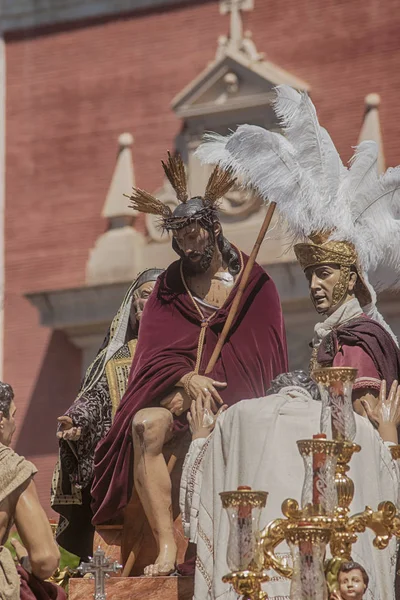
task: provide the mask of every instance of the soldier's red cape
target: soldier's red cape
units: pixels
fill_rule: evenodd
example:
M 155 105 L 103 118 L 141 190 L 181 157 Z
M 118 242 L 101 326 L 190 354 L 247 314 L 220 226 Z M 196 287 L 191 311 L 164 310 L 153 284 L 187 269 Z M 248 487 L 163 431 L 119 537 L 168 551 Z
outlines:
M 180 261 L 176 261 L 161 275 L 145 308 L 140 327 L 140 334 L 126 392 L 117 411 L 113 424 L 107 435 L 98 445 L 95 456 L 94 479 L 92 491 L 93 524 L 102 524 L 116 517 L 129 501 L 132 492 L 133 472 L 133 453 L 131 429 L 133 416 L 140 409 L 158 405 L 185 373 L 194 370 L 200 330 L 200 317 L 182 282 L 180 274 Z M 210 377 L 218 381 L 227 381 L 228 387 L 220 393 L 226 405 L 232 405 L 241 400 L 264 396 L 273 378 L 279 374 L 287 371 L 287 353 L 285 331 L 280 302 L 274 283 L 260 266 L 255 264 L 252 270 L 230 333 Z M 207 330 L 200 368 L 200 374 L 204 372 L 221 332 L 236 291 L 237 283 L 224 305 L 214 316 Z M 176 433 L 187 428 L 186 414 L 173 420 Z M 244 266 L 249 257 L 242 254 Z

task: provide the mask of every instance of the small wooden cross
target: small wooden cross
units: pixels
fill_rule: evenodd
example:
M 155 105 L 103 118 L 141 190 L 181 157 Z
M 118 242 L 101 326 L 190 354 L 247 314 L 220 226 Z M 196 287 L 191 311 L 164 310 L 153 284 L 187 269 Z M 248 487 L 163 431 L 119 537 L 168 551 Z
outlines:
M 104 552 L 100 547 L 95 551 L 93 556 L 88 563 L 81 563 L 77 570 L 82 574 L 86 574 L 91 573 L 94 577 L 94 585 L 95 589 L 94 594 L 94 600 L 106 600 L 105 583 L 105 578 L 109 577 L 109 573 L 115 573 L 123 567 L 116 561 L 111 563 L 108 558 L 107 559 Z

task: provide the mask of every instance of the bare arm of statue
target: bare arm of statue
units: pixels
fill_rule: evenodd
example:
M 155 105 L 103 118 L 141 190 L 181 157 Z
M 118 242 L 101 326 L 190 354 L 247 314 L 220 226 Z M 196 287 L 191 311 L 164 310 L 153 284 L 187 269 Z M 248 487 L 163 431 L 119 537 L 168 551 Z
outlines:
M 21 488 L 16 490 L 14 498 L 15 505 L 14 514 L 15 524 L 23 544 L 27 550 L 33 574 L 41 579 L 45 579 L 51 576 L 59 565 L 60 555 L 58 547 L 53 537 L 52 531 L 46 514 L 40 503 L 37 493 L 34 481 L 31 479 L 21 493 Z

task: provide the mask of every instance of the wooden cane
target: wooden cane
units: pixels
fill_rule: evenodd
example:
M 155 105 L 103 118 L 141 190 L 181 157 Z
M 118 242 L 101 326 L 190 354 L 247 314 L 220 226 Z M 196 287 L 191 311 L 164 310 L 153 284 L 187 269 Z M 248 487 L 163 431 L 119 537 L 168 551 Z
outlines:
M 276 207 L 276 203 L 271 202 L 265 217 L 261 228 L 244 271 L 225 323 L 222 331 L 212 355 L 205 371 L 205 374 L 210 373 L 214 367 L 218 359 L 227 336 L 237 313 L 242 296 L 245 289 L 251 272 L 257 257 L 261 245 L 268 230 Z

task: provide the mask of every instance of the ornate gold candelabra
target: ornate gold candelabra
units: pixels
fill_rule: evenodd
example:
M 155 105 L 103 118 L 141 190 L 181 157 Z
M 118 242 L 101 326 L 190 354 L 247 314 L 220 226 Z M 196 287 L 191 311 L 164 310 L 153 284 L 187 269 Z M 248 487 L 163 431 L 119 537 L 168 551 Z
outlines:
M 380 549 L 386 548 L 392 536 L 400 537 L 400 520 L 395 505 L 389 501 L 381 502 L 375 511 L 367 506 L 363 512 L 350 516 L 350 506 L 354 497 L 354 483 L 347 474 L 349 470 L 349 464 L 354 453 L 360 452 L 361 447 L 354 443 L 356 428 L 355 419 L 352 404 L 352 387 L 357 375 L 357 370 L 350 368 L 324 368 L 313 371 L 313 377 L 319 385 L 322 397 L 323 406 L 322 410 L 330 412 L 333 439 L 342 446 L 338 457 L 335 476 L 335 483 L 338 499 L 332 523 L 330 545 L 331 554 L 334 559 L 350 560 L 351 556 L 352 545 L 357 541 L 357 534 L 363 532 L 368 528 L 375 533 L 374 546 Z M 321 425 L 330 418 L 325 415 L 321 415 Z
M 266 504 L 267 492 L 256 492 L 247 488 L 221 494 L 223 505 L 230 516 L 231 533 L 228 544 L 228 565 L 233 571 L 222 580 L 232 584 L 235 590 L 247 600 L 268 598 L 261 586 L 270 579 L 266 572 L 271 569 L 283 576 L 291 579 L 291 598 L 298 600 L 327 600 L 329 594 L 324 571 L 337 561 L 350 560 L 352 547 L 357 540 L 357 535 L 369 528 L 375 533 L 374 546 L 380 549 L 386 548 L 392 536 L 400 537 L 400 519 L 394 504 L 389 501 L 381 502 L 375 511 L 367 506 L 363 512 L 350 516 L 350 506 L 354 496 L 354 484 L 348 475 L 350 461 L 353 455 L 362 449 L 355 442 L 356 426 L 351 397 L 353 384 L 357 371 L 350 368 L 325 368 L 314 371 L 313 377 L 319 385 L 322 398 L 321 433 L 308 440 L 297 441 L 297 445 L 304 462 L 305 474 L 301 505 L 294 499 L 286 499 L 282 505 L 283 518 L 276 519 L 259 532 L 258 525 L 261 510 Z M 276 549 L 284 540 L 291 549 L 293 568 L 283 564 L 276 554 Z M 325 550 L 329 543 L 332 560 L 325 562 Z M 397 459 L 400 452 L 398 445 L 392 455 Z M 234 548 L 242 546 L 242 554 L 236 552 Z M 333 440 L 325 439 L 331 431 Z

